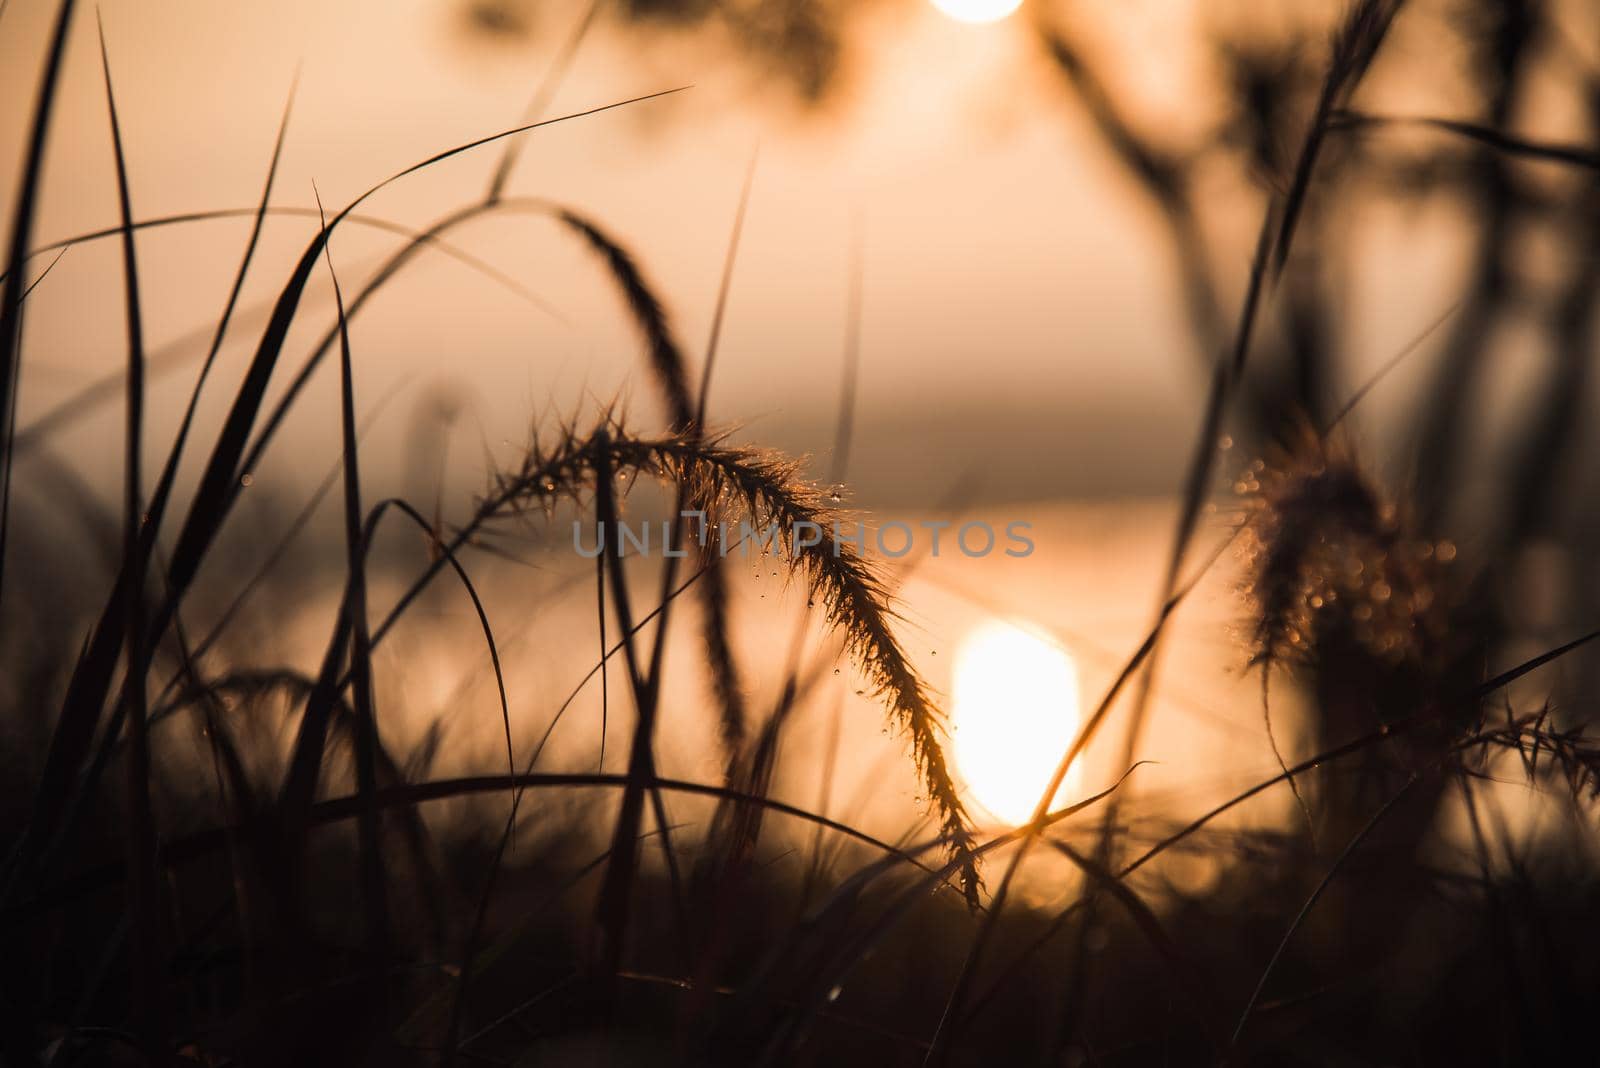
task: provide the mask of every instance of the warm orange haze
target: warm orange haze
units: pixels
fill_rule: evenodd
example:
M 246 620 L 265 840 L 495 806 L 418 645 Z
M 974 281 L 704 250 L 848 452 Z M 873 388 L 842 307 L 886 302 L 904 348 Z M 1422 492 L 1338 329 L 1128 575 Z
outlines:
M 1585 1063 L 1600 975 L 1593 923 L 1600 675 L 1593 367 L 1600 339 L 1600 11 L 1584 0 L 826 0 L 345 0 L 264 5 L 0 0 L 0 738 L 0 1064 L 1133 1065 Z

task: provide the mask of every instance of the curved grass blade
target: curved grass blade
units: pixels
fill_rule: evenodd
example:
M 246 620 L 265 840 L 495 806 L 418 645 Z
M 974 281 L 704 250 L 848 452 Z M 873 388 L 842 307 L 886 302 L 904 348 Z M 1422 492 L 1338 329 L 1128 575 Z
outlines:
M 1336 875 L 1354 852 L 1370 833 L 1420 780 L 1420 776 L 1413 774 L 1403 786 L 1383 804 L 1349 841 L 1305 902 L 1283 935 L 1262 973 L 1239 1018 L 1228 1045 L 1229 1053 L 1238 1047 L 1239 1042 L 1270 977 L 1292 938 Z
M 292 87 L 277 133 L 261 198 L 254 217 L 241 262 L 220 318 L 211 344 L 191 392 L 173 444 L 151 500 L 149 526 L 146 537 L 152 546 L 158 535 L 164 511 L 203 390 L 221 348 L 232 319 L 260 238 L 278 169 L 295 94 Z M 125 240 L 131 241 L 132 222 L 124 217 Z
M 1243 528 L 1239 526 L 1224 540 L 1186 585 L 1169 595 L 1143 641 L 1120 670 L 1092 713 L 1080 727 L 1055 769 L 1036 806 L 1030 827 L 1036 826 L 1065 780 L 1066 774 L 1098 731 L 1125 687 L 1155 653 L 1167 621 L 1208 572 Z M 1009 861 L 983 921 L 965 958 L 930 1045 L 928 1059 L 930 1064 L 936 1052 L 948 1049 L 943 1032 L 946 1022 L 964 1022 L 972 984 L 976 981 L 977 968 L 997 928 L 999 916 L 1008 898 L 1011 886 L 1034 841 L 1034 833 L 1023 837 L 1019 848 Z
M 1141 682 L 1131 711 L 1123 762 L 1133 759 L 1142 730 L 1159 663 L 1159 642 L 1215 469 L 1218 441 L 1232 396 L 1242 378 L 1271 278 L 1276 279 L 1284 267 L 1332 118 L 1350 97 L 1371 64 L 1405 0 L 1361 0 L 1344 19 L 1336 38 L 1315 111 L 1298 151 L 1290 188 L 1281 203 L 1269 203 L 1260 228 L 1253 264 L 1230 354 L 1217 360 L 1182 497 L 1178 527 L 1163 586 L 1157 620 L 1150 633 Z M 971 979 L 970 956 L 956 991 L 961 994 Z M 974 948 L 978 950 L 993 931 L 992 924 L 986 923 Z M 1013 874 L 1026 849 L 1014 856 L 1007 875 Z M 1109 849 L 1109 834 L 1104 834 L 1101 853 Z M 1108 811 L 1106 825 L 1109 829 L 1114 807 Z
M 128 462 L 130 467 L 127 509 L 136 521 L 111 595 L 94 630 L 84 661 L 109 668 L 119 643 L 116 613 L 124 612 L 129 650 L 128 695 L 138 703 L 136 733 L 144 734 L 144 687 L 143 637 L 128 627 L 144 625 L 130 614 L 143 595 L 146 576 L 174 479 L 203 386 L 219 350 L 256 246 L 287 127 L 287 107 L 279 132 L 264 192 L 244 258 L 199 377 L 194 386 L 175 441 L 147 508 L 138 501 L 139 430 L 132 405 L 144 392 L 145 358 L 139 314 L 134 244 L 135 226 L 127 193 L 125 167 L 113 102 L 112 125 L 117 158 L 122 225 L 109 232 L 120 234 L 128 283 L 130 360 L 123 380 L 129 400 Z M 53 735 L 20 860 L 30 864 L 55 830 L 58 820 L 69 804 L 72 777 L 86 754 L 99 720 L 99 703 L 75 703 L 69 687 L 68 705 L 83 710 L 81 715 L 61 715 Z M 142 741 L 136 744 L 135 763 L 149 756 Z M 105 61 L 108 101 L 111 96 L 109 64 Z M 139 658 L 132 656 L 135 641 L 141 645 Z
M 1155 911 L 1127 885 L 1124 879 L 1059 839 L 1048 839 L 1048 844 L 1072 862 L 1088 878 L 1122 905 L 1151 946 L 1169 964 L 1174 984 L 1191 1005 L 1197 1022 L 1214 1050 L 1221 1050 L 1221 1044 L 1211 1030 L 1209 1010 L 1211 1006 L 1210 987 L 1193 959 L 1171 939 Z
M 796 1015 L 770 1037 L 761 1064 L 788 1063 L 782 1056 L 793 1039 L 828 1001 L 828 992 L 841 984 L 851 967 L 865 959 L 899 922 L 908 916 L 912 902 L 945 886 L 961 874 L 964 862 L 958 856 L 917 879 L 884 910 L 872 925 L 817 966 L 807 981 L 809 990 Z M 893 864 L 881 859 L 846 880 L 802 922 L 791 939 L 775 947 L 747 987 L 754 992 L 765 978 L 793 954 L 797 940 L 857 901 L 867 885 L 890 870 Z M 972 848 L 973 857 L 981 859 L 1010 844 L 1023 841 L 1111 797 L 1137 768 L 1130 768 L 1109 787 L 1022 826 L 1000 834 Z M 943 836 L 901 851 L 914 857 L 943 844 Z M 937 1048 L 930 1042 L 929 1053 Z
M 526 125 L 475 140 L 435 154 L 398 172 L 368 189 L 335 215 L 311 242 L 281 294 L 202 479 L 173 556 L 173 585 L 179 598 L 196 571 L 231 502 L 246 443 L 302 293 L 330 233 L 367 198 L 400 179 L 482 145 L 540 127 L 584 117 L 681 91 L 674 89 L 649 94 Z
M 543 121 L 484 137 L 433 155 L 398 172 L 362 193 L 320 229 L 301 257 L 279 297 L 204 470 L 172 555 L 167 578 L 168 594 L 148 628 L 151 641 L 159 640 L 200 568 L 237 495 L 241 459 L 304 289 L 333 229 L 369 197 L 397 180 L 477 147 L 527 130 L 592 115 L 681 91 L 676 89 L 653 93 Z M 115 655 L 104 655 L 122 643 L 121 625 L 104 627 L 95 634 L 101 655 L 85 656 L 72 676 L 60 718 L 83 743 L 69 748 L 46 766 L 51 781 L 69 782 L 80 766 L 111 683 Z M 112 739 L 121 731 L 120 702 L 107 735 Z M 336 672 L 335 661 L 324 665 L 329 672 Z
M 46 279 L 59 263 L 71 246 L 66 246 L 57 251 L 56 255 L 40 274 L 25 288 L 21 299 L 25 301 L 28 296 Z
M 1418 116 L 1383 116 L 1342 109 L 1334 117 L 1334 128 L 1344 130 L 1424 128 L 1436 130 L 1466 139 L 1509 156 L 1532 161 L 1556 163 L 1592 171 L 1600 171 L 1600 153 L 1590 147 L 1541 141 L 1516 136 L 1495 128 L 1467 121 L 1442 117 Z
M 132 997 L 139 1039 L 147 1056 L 159 1056 L 164 1044 L 162 926 L 156 839 L 150 793 L 150 752 L 145 689 L 146 649 L 144 592 L 147 558 L 143 546 L 145 526 L 141 458 L 143 439 L 144 376 L 144 335 L 136 249 L 132 229 L 126 228 L 132 216 L 127 169 L 103 25 L 99 25 L 99 43 L 112 139 L 119 207 L 125 228 L 122 243 L 128 347 L 124 457 L 123 570 L 129 578 L 122 583 L 126 673 L 125 700 L 129 721 L 129 765 L 127 782 L 130 829 L 129 903 L 133 930 L 134 957 Z
M 407 244 L 393 254 L 355 296 L 347 312 L 352 318 L 363 308 L 368 300 L 414 258 L 424 245 L 438 241 L 443 234 L 478 218 L 504 211 L 513 211 L 555 215 L 572 214 L 569 208 L 538 198 L 516 198 L 473 204 L 450 213 L 411 237 Z M 267 417 L 240 466 L 242 470 L 253 470 L 259 467 L 266 449 L 321 362 L 337 341 L 337 327 L 327 332 L 290 381 L 283 394 Z
M 1313 117 L 1300 150 L 1289 189 L 1284 199 L 1282 215 L 1274 244 L 1273 259 L 1274 273 L 1281 272 L 1286 263 L 1298 221 L 1306 200 L 1322 147 L 1334 121 L 1370 67 L 1405 0 L 1360 0 L 1345 18 L 1335 39 L 1331 57 Z
M 75 4 L 73 0 L 61 0 L 51 37 L 29 132 L 27 152 L 18 187 L 16 205 L 13 211 L 5 282 L 0 288 L 0 603 L 3 599 L 13 444 L 21 365 L 23 270 L 33 229 L 49 129 Z
M 343 297 L 331 256 L 331 244 L 324 240 L 323 249 L 335 297 L 340 339 L 340 403 L 344 509 L 348 583 L 345 605 L 350 617 L 351 646 L 349 670 L 353 703 L 357 790 L 363 804 L 359 819 L 359 858 L 363 889 L 368 951 L 374 962 L 388 961 L 390 942 L 390 924 L 379 815 L 376 805 L 378 728 L 373 691 L 365 577 L 367 542 L 363 535 L 362 511 L 351 347 Z M 292 842 L 299 843 L 304 829 L 290 827 Z
M 562 208 L 555 213 L 560 221 L 584 239 L 603 260 L 622 293 L 636 323 L 646 338 L 651 367 L 665 396 L 671 429 L 681 431 L 695 422 L 695 407 L 690 395 L 685 360 L 669 326 L 664 309 L 633 257 L 594 221 L 574 211 Z
M 123 374 L 116 372 L 96 380 L 19 430 L 14 441 L 17 454 L 21 455 L 37 447 L 50 434 L 86 415 L 99 404 L 120 395 L 123 388 Z M 561 321 L 560 313 L 517 281 L 481 259 L 444 240 L 437 233 L 423 233 L 370 216 L 352 215 L 346 223 L 360 223 L 405 237 L 412 245 L 435 249 L 495 282 L 537 309 Z M 153 355 L 147 358 L 147 376 L 171 372 L 189 358 L 180 351 L 165 356 Z M 315 209 L 291 208 L 267 208 L 266 215 L 316 216 Z M 335 325 L 324 337 L 319 353 L 330 351 L 338 339 Z M 245 211 L 231 209 L 224 212 L 200 213 L 208 218 L 233 217 L 251 214 Z M 346 311 L 352 320 L 362 301 L 359 296 Z M 117 227 L 89 235 L 95 237 L 113 236 L 120 231 Z M 167 347 L 180 350 L 187 345 L 181 342 Z M 250 311 L 259 313 L 266 305 L 255 305 Z M 72 241 L 59 244 L 61 248 L 71 247 Z M 155 225 L 178 217 L 148 223 Z
M 521 773 L 511 776 L 500 774 L 442 779 L 383 787 L 378 793 L 378 806 L 385 811 L 416 808 L 432 802 L 517 790 L 587 788 L 624 789 L 630 780 L 623 774 L 569 773 Z M 773 798 L 755 797 L 724 785 L 658 777 L 650 783 L 662 791 L 751 804 L 778 815 L 821 826 L 885 854 L 891 866 L 908 865 L 946 882 L 959 867 L 934 868 L 920 863 L 916 857 L 941 845 L 937 838 L 913 849 L 903 849 L 853 826 Z M 126 862 L 118 859 L 52 884 L 34 897 L 0 910 L 0 923 L 12 923 L 57 911 L 75 900 L 126 878 Z M 203 858 L 225 848 L 230 834 L 240 841 L 275 834 L 273 824 L 264 820 L 246 826 L 216 827 L 175 836 L 160 845 L 161 864 L 173 866 Z M 356 794 L 315 802 L 308 822 L 317 828 L 358 818 L 363 802 Z M 1014 833 L 995 843 L 995 848 L 1015 839 Z M 1104 795 L 1072 807 L 1073 812 Z M 1064 809 L 1051 820 L 1072 814 Z
M 624 655 L 634 699 L 637 721 L 630 750 L 624 788 L 612 837 L 611 851 L 596 904 L 598 955 L 604 975 L 614 977 L 620 970 L 638 858 L 637 844 L 646 792 L 654 775 L 653 752 L 655 713 L 651 690 L 642 673 L 640 659 L 633 642 L 634 626 L 621 553 L 620 537 L 612 537 L 609 550 L 602 545 L 602 556 L 610 569 L 613 607 L 623 632 Z M 595 437 L 593 453 L 597 530 L 618 530 L 613 481 L 613 457 L 604 428 Z
M 459 247 L 436 238 L 428 239 L 412 227 L 378 216 L 362 213 L 353 213 L 344 220 L 347 225 L 366 227 L 412 240 L 418 239 L 500 285 L 546 313 L 559 318 L 559 313 L 511 276 Z M 318 219 L 316 207 L 287 206 L 217 209 L 158 216 L 135 221 L 131 227 L 137 231 L 200 222 L 219 221 L 245 218 L 254 219 L 258 213 L 273 217 Z M 28 260 L 50 252 L 61 252 L 73 246 L 121 235 L 125 227 L 115 226 L 86 232 L 33 248 L 27 255 Z M 7 276 L 0 272 L 0 281 Z
M 533 122 L 545 113 L 550 105 L 581 45 L 594 23 L 604 0 L 592 0 L 547 71 L 524 112 L 524 122 Z M 508 140 L 488 186 L 484 201 L 494 203 L 501 199 L 508 181 L 527 139 L 519 136 Z
M 299 511 L 287 525 L 274 546 L 194 648 L 191 656 L 198 661 L 215 646 L 255 592 L 284 557 L 291 544 L 306 527 L 326 496 L 339 481 L 342 468 L 342 458 L 335 462 Z M 357 433 L 358 443 L 388 406 L 412 380 L 410 375 L 394 384 L 366 415 Z M 169 691 L 178 679 L 175 675 L 165 688 Z

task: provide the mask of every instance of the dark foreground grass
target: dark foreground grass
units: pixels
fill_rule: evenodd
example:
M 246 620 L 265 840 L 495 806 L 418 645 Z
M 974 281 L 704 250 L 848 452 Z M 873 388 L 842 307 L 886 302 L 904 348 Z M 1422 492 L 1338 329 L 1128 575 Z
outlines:
M 138 234 L 227 213 L 139 219 L 113 98 L 114 50 L 102 54 L 122 221 L 78 240 L 120 240 L 127 319 L 122 513 L 101 519 L 120 550 L 102 584 L 84 576 L 93 624 L 48 622 L 50 590 L 29 565 L 62 522 L 39 507 L 8 512 L 0 622 L 8 636 L 0 989 L 5 1063 L 742 1064 L 1544 1063 L 1586 1048 L 1600 982 L 1592 833 L 1600 750 L 1587 736 L 1591 692 L 1528 707 L 1519 681 L 1586 646 L 1591 632 L 1532 656 L 1507 604 L 1513 566 L 1547 524 L 1550 495 L 1523 491 L 1478 560 L 1461 560 L 1428 493 L 1415 507 L 1364 467 L 1332 418 L 1249 377 L 1278 301 L 1316 320 L 1290 262 L 1325 225 L 1329 157 L 1340 138 L 1402 122 L 1357 111 L 1353 100 L 1405 5 L 1361 0 L 1343 17 L 1296 137 L 1277 166 L 1235 326 L 1219 328 L 1182 164 L 1139 142 L 1070 35 L 1051 29 L 1046 50 L 1170 221 L 1211 379 L 1157 615 L 1062 758 L 1028 825 L 987 836 L 973 827 L 944 752 L 942 710 L 897 634 L 892 576 L 846 546 L 779 544 L 825 639 L 817 652 L 797 638 L 769 709 L 747 693 L 733 649 L 729 575 L 713 552 L 666 565 L 654 600 L 640 601 L 639 564 L 608 545 L 595 574 L 602 648 L 534 745 L 513 730 L 500 639 L 473 577 L 474 555 L 563 508 L 610 523 L 640 481 L 724 519 L 832 528 L 838 496 L 808 482 L 803 464 L 731 442 L 706 426 L 716 329 L 698 381 L 646 270 L 619 239 L 575 208 L 504 194 L 519 145 L 539 127 L 657 100 L 662 92 L 546 119 L 544 86 L 523 125 L 430 156 L 327 215 L 282 284 L 193 488 L 176 493 L 194 422 L 257 251 L 289 119 L 280 130 L 240 266 L 171 446 L 147 491 Z M 362 354 L 348 327 L 374 293 L 467 220 L 506 211 L 550 214 L 595 254 L 626 303 L 666 418 L 648 432 L 610 412 L 545 433 L 450 527 L 411 501 L 367 497 L 361 477 Z M 1270 725 L 1272 678 L 1306 692 L 1313 752 L 1185 822 L 1127 793 L 1166 628 L 1200 578 L 1228 551 L 1245 553 L 1252 656 Z M 287 545 L 221 549 L 242 490 L 330 351 L 340 367 L 335 471 L 287 528 L 293 540 L 323 494 L 342 488 L 341 544 L 311 548 L 340 594 L 315 672 L 222 654 L 253 598 L 313 593 L 273 567 Z M 494 677 L 506 759 L 470 776 L 435 775 L 438 734 L 400 752 L 374 652 L 447 570 L 471 607 Z M 894 842 L 772 795 L 784 740 L 839 652 L 852 659 L 922 783 L 928 811 Z M 406 239 L 347 303 L 333 237 L 373 192 L 446 159 L 498 146 L 488 191 Z M 13 219 L 3 307 L 4 483 L 28 441 L 14 424 L 31 262 L 33 220 L 71 3 L 50 45 Z M 666 637 L 692 592 L 718 728 L 720 778 L 697 782 L 660 774 L 657 735 L 676 718 L 662 682 Z M 539 763 L 554 724 L 594 679 L 605 712 L 631 721 L 623 772 L 549 770 Z M 1581 175 L 1591 198 L 1595 153 L 1464 120 L 1420 119 L 1423 128 L 1470 145 L 1493 171 L 1528 158 Z M 1198 566 L 1225 427 L 1254 421 L 1264 458 L 1238 475 L 1239 516 Z M 1049 807 L 1068 770 L 1119 712 L 1128 738 L 1121 777 L 1061 809 Z M 1594 265 L 1579 257 L 1554 330 L 1565 359 L 1592 350 Z M 336 320 L 291 375 L 285 345 L 319 268 L 334 287 Z M 1560 827 L 1537 836 L 1520 828 L 1482 784 L 1509 777 L 1559 801 Z M 1521 482 L 1561 466 L 1575 447 L 1568 404 L 1515 455 Z M 1273 791 L 1294 791 L 1306 821 L 1279 831 L 1243 831 L 1229 816 Z M 423 532 L 427 561 L 407 563 L 373 551 L 394 518 Z M 191 641 L 185 606 L 224 605 L 216 630 Z M 368 596 L 379 574 L 404 591 L 381 617 Z M 1452 850 L 1439 827 L 1462 819 L 1472 848 Z M 1187 860 L 1214 873 L 1201 891 L 1177 878 Z M 823 799 L 833 792 L 832 757 L 821 763 Z M 850 377 L 839 441 L 849 441 Z M 590 9 L 556 71 L 595 18 Z M 1300 387 L 1326 373 L 1306 361 Z

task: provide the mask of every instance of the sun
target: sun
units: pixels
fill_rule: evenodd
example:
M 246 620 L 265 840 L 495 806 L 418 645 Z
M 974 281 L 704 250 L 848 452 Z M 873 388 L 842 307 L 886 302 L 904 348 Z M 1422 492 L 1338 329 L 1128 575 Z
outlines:
M 986 23 L 1000 20 L 1009 16 L 1019 9 L 1023 0 L 931 0 L 934 6 L 943 13 L 957 20 L 970 23 Z
M 1028 821 L 1053 772 L 1077 732 L 1081 717 L 1077 672 L 1071 657 L 1059 646 L 1019 626 L 993 620 L 978 627 L 964 639 L 957 654 L 952 689 L 953 748 L 957 767 L 973 801 L 997 820 L 1012 825 Z M 1076 767 L 1063 783 L 1063 790 L 1075 784 Z M 1054 804 L 1063 803 L 1059 792 Z

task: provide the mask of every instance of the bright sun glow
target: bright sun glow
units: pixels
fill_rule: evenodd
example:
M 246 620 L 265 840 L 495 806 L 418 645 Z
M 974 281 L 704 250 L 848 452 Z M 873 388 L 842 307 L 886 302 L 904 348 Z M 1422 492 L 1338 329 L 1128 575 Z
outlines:
M 960 21 L 972 23 L 983 23 L 997 21 L 1011 15 L 1021 6 L 1022 0 L 932 0 L 933 5 L 944 14 Z
M 995 818 L 1009 824 L 1026 823 L 1080 724 L 1080 708 L 1077 673 L 1069 654 L 1048 641 L 1009 623 L 989 622 L 976 629 L 963 641 L 956 659 L 953 686 L 953 742 L 957 767 L 975 802 Z M 1075 784 L 1076 767 L 1063 783 L 1063 789 Z

